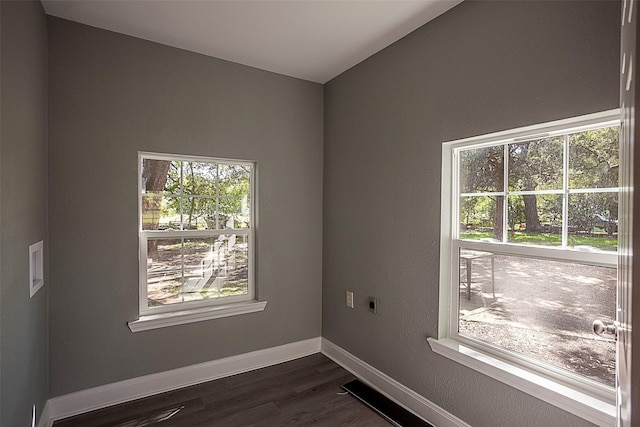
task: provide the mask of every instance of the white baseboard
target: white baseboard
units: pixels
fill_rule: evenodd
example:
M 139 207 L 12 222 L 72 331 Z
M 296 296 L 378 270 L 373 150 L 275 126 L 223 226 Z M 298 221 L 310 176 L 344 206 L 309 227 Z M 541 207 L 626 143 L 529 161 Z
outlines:
M 38 427 L 51 427 L 54 421 L 86 412 L 168 391 L 201 383 L 273 365 L 320 352 L 321 340 L 319 337 L 267 349 L 252 352 L 217 360 L 126 380 L 52 398 L 47 401 L 38 423 Z
M 322 353 L 343 367 L 371 387 L 411 412 L 438 427 L 470 427 L 470 425 L 441 408 L 414 391 L 400 383 L 323 337 L 320 344 Z
M 39 420 L 37 424 L 38 427 L 40 427 L 44 426 L 48 427 L 52 425 L 54 421 L 51 414 L 50 407 L 51 407 L 49 401 L 47 401 L 42 411 L 39 416 Z
M 438 427 L 471 427 L 464 422 L 400 383 L 326 339 L 319 337 L 315 338 L 199 364 L 104 385 L 49 399 L 42 411 L 37 427 L 51 427 L 54 421 L 94 410 L 153 395 L 277 364 L 320 352 L 330 358 L 373 388 L 412 412 Z

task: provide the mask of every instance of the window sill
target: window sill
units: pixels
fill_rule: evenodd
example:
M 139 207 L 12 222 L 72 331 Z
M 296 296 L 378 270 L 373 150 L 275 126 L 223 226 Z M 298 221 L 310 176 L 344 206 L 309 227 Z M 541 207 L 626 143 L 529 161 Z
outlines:
M 610 427 L 615 425 L 616 419 L 616 409 L 614 405 L 557 382 L 484 353 L 480 352 L 451 339 L 440 339 L 428 338 L 432 351 L 500 381 L 533 396 L 602 427 Z
M 231 316 L 263 311 L 267 305 L 267 301 L 254 301 L 244 302 L 196 309 L 165 313 L 154 315 L 142 316 L 137 320 L 128 322 L 128 326 L 132 332 L 137 332 L 166 327 L 214 319 Z

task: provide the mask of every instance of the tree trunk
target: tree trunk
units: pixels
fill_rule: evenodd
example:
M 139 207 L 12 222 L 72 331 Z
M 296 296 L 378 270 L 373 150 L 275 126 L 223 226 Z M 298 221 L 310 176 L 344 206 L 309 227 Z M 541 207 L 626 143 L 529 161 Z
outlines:
M 502 241 L 503 237 L 503 217 L 504 213 L 503 209 L 504 201 L 504 196 L 496 196 L 495 203 L 495 207 L 493 227 L 493 238 L 497 240 Z
M 537 208 L 537 200 L 536 195 L 523 195 L 526 230 L 529 232 L 537 232 L 541 231 L 541 225 L 539 219 Z
M 159 216 L 162 200 L 162 192 L 165 188 L 171 161 L 160 160 L 144 159 L 142 176 L 145 181 L 145 194 L 147 197 L 143 198 L 143 229 L 148 230 L 157 230 L 159 225 L 160 215 Z M 157 258 L 158 253 L 157 246 L 157 239 L 148 240 L 147 254 L 148 258 Z M 152 215 L 145 221 L 145 212 L 156 212 L 158 215 Z
M 154 192 L 163 191 L 167 181 L 168 173 L 171 163 L 171 161 L 145 159 L 142 176 L 145 180 L 145 190 L 148 192 Z

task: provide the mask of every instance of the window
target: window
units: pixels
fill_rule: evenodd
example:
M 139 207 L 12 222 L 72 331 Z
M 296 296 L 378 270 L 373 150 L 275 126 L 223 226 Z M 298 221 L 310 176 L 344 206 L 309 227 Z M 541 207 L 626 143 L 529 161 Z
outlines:
M 255 216 L 254 176 L 255 166 L 252 162 L 160 154 L 139 153 L 140 315 L 145 316 L 215 307 L 227 309 L 238 303 L 255 301 L 254 244 Z
M 596 319 L 608 324 L 615 322 L 616 303 L 619 136 L 619 112 L 612 111 L 443 144 L 443 167 L 441 257 L 441 309 L 439 339 L 430 341 L 435 351 L 457 358 L 450 350 L 455 349 L 493 366 L 484 370 L 490 374 L 497 365 L 516 375 L 501 377 L 507 383 L 526 377 L 537 377 L 543 385 L 536 396 L 562 407 L 563 403 L 544 390 L 567 387 L 569 395 L 584 394 L 583 407 L 593 406 L 590 397 L 604 403 L 601 412 L 585 416 L 597 423 L 610 419 L 614 398 L 616 337 L 593 334 L 592 323 Z M 585 415 L 579 405 L 570 402 L 564 408 L 581 416 Z M 476 367 L 480 364 L 467 357 L 467 366 Z M 521 389 L 531 392 L 531 385 L 521 385 Z

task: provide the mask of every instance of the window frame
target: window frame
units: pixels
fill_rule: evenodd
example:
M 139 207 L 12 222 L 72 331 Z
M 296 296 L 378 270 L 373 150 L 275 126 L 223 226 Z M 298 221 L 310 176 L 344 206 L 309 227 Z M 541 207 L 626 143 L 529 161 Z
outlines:
M 507 231 L 503 229 L 503 242 L 464 240 L 459 238 L 459 201 L 461 193 L 459 183 L 458 153 L 464 149 L 485 147 L 568 134 L 620 124 L 620 110 L 616 109 L 608 111 L 442 143 L 442 156 L 440 259 L 439 320 L 437 338 L 427 338 L 433 351 L 526 392 L 599 425 L 612 425 L 615 420 L 615 390 L 611 387 L 543 362 L 458 333 L 459 283 L 455 278 L 459 276 L 458 252 L 461 248 L 503 254 L 612 267 L 617 267 L 617 253 L 601 251 L 582 251 L 566 247 L 566 212 L 563 224 L 563 247 L 525 245 L 507 242 Z M 507 205 L 508 187 L 505 183 L 502 194 L 505 198 L 505 211 Z M 566 173 L 562 194 L 573 194 L 566 190 Z M 567 160 L 565 151 L 565 168 Z
M 172 325 L 262 310 L 267 303 L 256 301 L 255 271 L 256 267 L 255 244 L 255 235 L 257 220 L 256 176 L 257 167 L 256 162 L 212 157 L 146 152 L 140 151 L 138 155 L 138 167 L 137 180 L 139 260 L 139 320 L 128 323 L 132 331 Z M 143 213 L 142 209 L 143 193 L 142 167 L 144 159 L 189 162 L 214 163 L 220 164 L 250 166 L 249 211 L 250 219 L 248 228 L 235 228 L 192 230 L 143 230 Z M 147 243 L 150 239 L 173 238 L 193 238 L 212 237 L 229 234 L 246 235 L 248 246 L 248 261 L 247 294 L 241 295 L 182 302 L 152 307 L 148 306 L 147 261 Z M 158 326 L 142 325 L 148 321 Z

